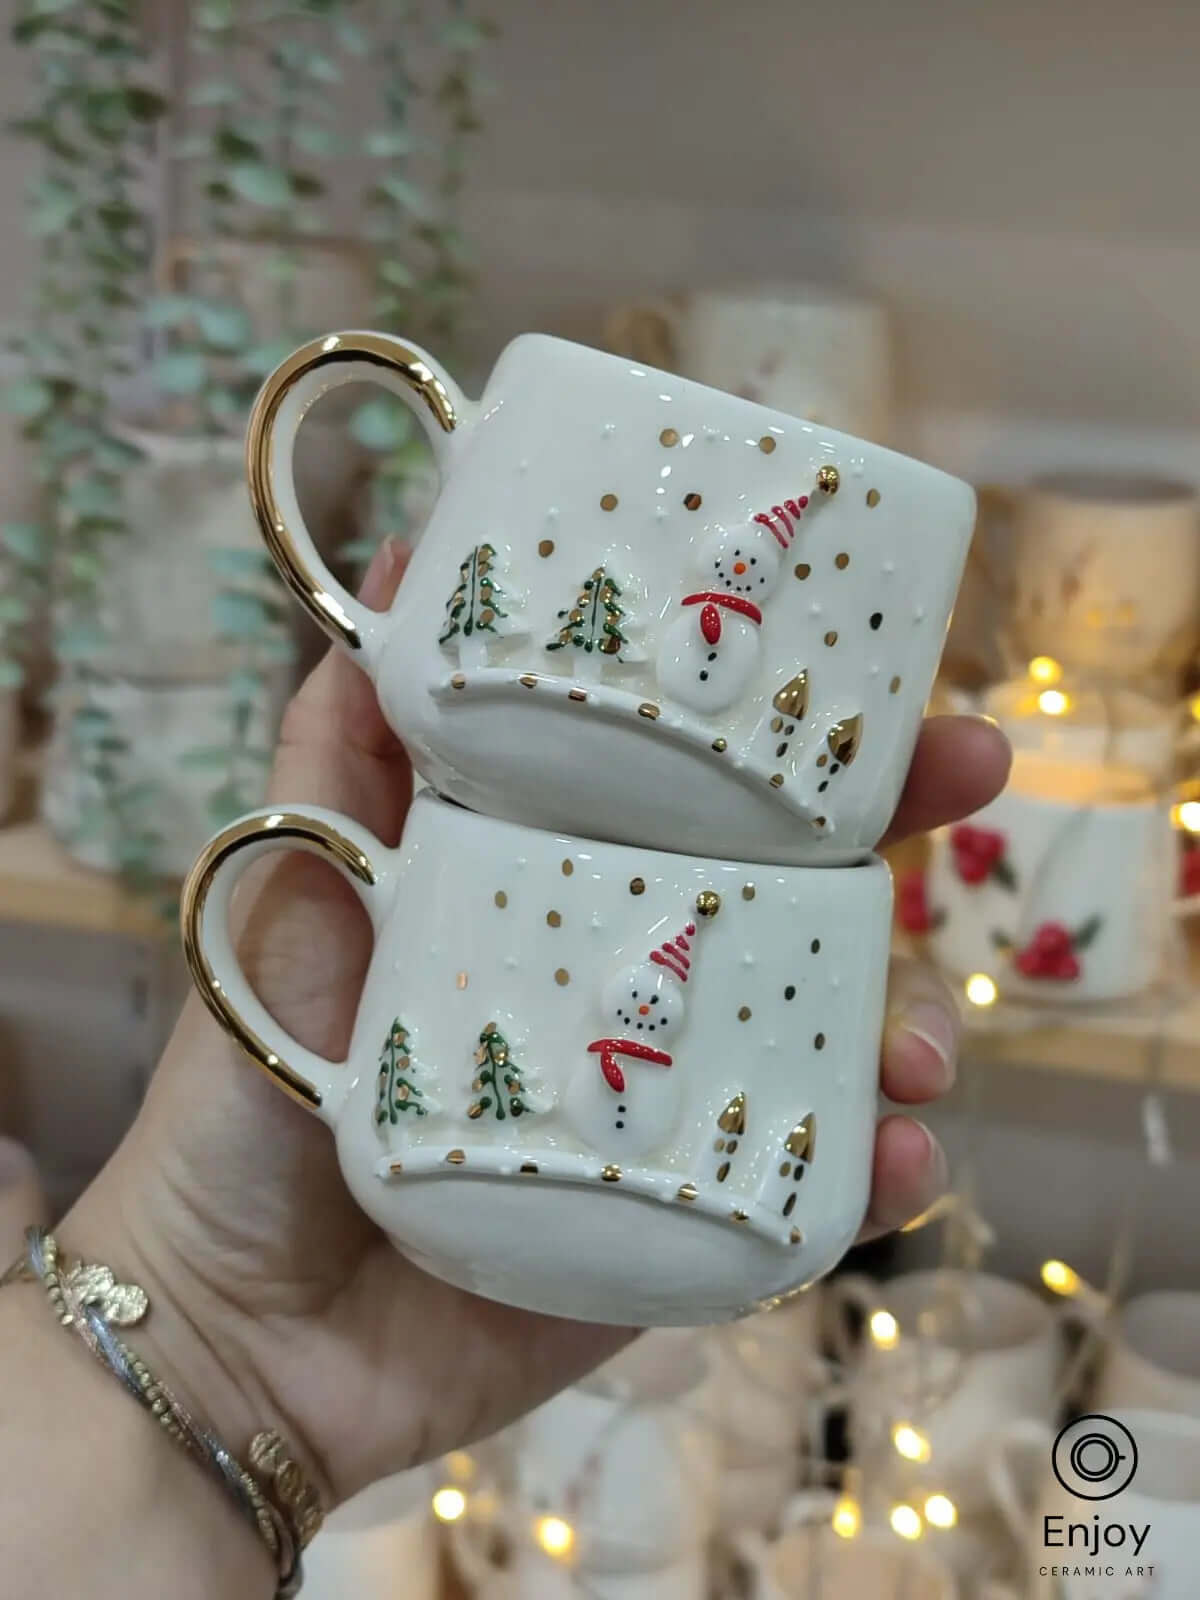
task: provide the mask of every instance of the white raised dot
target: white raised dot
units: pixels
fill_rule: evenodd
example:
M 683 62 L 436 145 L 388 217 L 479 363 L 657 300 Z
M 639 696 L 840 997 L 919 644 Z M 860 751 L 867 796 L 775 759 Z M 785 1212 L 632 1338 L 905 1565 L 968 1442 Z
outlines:
M 895 573 L 896 567 L 894 560 L 888 560 L 883 563 L 882 570 L 884 574 L 889 576 Z
M 519 473 L 524 474 L 528 472 L 529 468 L 529 463 L 528 459 L 523 459 L 518 462 L 517 469 Z
M 818 616 L 822 614 L 823 608 L 820 602 L 814 601 L 810 606 L 809 610 L 811 615 Z
M 664 505 L 658 505 L 655 509 L 656 519 L 661 520 L 665 519 L 668 515 L 668 508 Z
M 615 433 L 616 427 L 616 423 L 611 421 L 604 424 L 602 428 L 602 437 L 609 438 Z
M 919 605 L 914 608 L 913 617 L 914 623 L 918 623 L 925 619 L 926 612 L 924 606 Z
M 878 676 L 881 670 L 880 666 L 876 663 L 869 668 L 869 676 L 874 677 Z

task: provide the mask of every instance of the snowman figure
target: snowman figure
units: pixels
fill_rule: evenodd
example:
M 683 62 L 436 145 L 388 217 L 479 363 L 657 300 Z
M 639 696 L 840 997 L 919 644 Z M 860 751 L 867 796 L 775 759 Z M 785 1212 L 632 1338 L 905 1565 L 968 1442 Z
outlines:
M 608 1032 L 588 1044 L 586 1057 L 567 1086 L 562 1108 L 566 1119 L 586 1143 L 606 1154 L 636 1156 L 663 1144 L 675 1128 L 680 1112 L 683 1088 L 675 1053 L 686 1020 L 684 992 L 692 966 L 696 925 L 690 920 L 679 934 L 609 980 L 601 994 L 601 1010 Z
M 806 494 L 731 527 L 716 524 L 700 543 L 696 554 L 705 588 L 682 598 L 680 615 L 667 627 L 657 660 L 657 679 L 664 693 L 703 715 L 719 713 L 744 696 L 753 682 L 759 668 L 762 605 L 777 588 L 785 555 L 809 502 Z

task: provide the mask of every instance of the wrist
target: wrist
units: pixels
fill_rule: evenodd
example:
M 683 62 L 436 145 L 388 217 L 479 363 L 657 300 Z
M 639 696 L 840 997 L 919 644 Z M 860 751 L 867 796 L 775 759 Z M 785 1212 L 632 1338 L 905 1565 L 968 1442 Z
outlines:
M 41 1284 L 20 1282 L 0 1290 L 0 1344 L 5 1352 L 0 1388 L 6 1491 L 0 1509 L 0 1547 L 24 1557 L 10 1565 L 10 1577 L 20 1568 L 23 1582 L 13 1594 L 80 1593 L 143 1600 L 166 1591 L 270 1596 L 274 1586 L 273 1566 L 265 1547 L 212 1481 L 89 1353 L 78 1335 L 58 1323 Z M 62 1538 L 62 1527 L 73 1529 L 74 1537 Z

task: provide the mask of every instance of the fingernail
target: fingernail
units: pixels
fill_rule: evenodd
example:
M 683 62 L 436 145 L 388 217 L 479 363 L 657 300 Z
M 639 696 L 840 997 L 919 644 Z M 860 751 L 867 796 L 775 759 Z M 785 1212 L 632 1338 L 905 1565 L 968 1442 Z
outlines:
M 11 1187 L 26 1181 L 34 1175 L 35 1167 L 32 1155 L 24 1146 L 13 1140 L 6 1138 L 0 1138 L 0 1189 Z
M 942 1067 L 947 1087 L 953 1082 L 956 1074 L 958 1039 L 957 1021 L 945 1008 L 933 1002 L 916 1002 L 902 1014 L 900 1021 L 901 1029 L 927 1046 L 936 1056 Z
M 360 587 L 359 598 L 369 606 L 376 600 L 385 597 L 390 601 L 393 575 L 400 553 L 399 542 L 389 535 L 377 549 L 368 566 Z
M 926 1205 L 931 1204 L 949 1188 L 949 1169 L 945 1152 L 939 1141 L 926 1124 L 917 1119 L 913 1119 L 926 1137 L 929 1147 L 926 1184 L 927 1194 Z

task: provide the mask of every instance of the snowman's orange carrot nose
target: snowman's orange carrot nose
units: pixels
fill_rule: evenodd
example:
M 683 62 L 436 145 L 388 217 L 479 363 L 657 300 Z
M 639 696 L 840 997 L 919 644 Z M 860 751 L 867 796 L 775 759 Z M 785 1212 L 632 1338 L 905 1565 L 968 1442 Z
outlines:
M 747 569 L 747 564 L 743 561 L 739 560 L 733 564 L 733 570 L 736 575 L 743 575 Z
M 649 1014 L 650 1007 L 646 1004 L 641 1004 L 638 1009 L 640 1015 L 644 1016 Z

